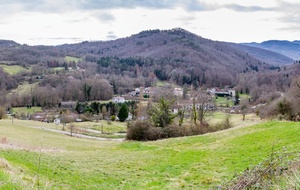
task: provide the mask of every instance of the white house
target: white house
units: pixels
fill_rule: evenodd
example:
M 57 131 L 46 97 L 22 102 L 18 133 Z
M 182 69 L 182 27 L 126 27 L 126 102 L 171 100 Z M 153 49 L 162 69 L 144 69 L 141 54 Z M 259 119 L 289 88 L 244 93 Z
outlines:
M 124 103 L 126 101 L 124 97 L 123 97 L 117 96 L 119 97 L 113 97 L 112 101 L 115 103 Z
M 183 89 L 181 88 L 174 88 L 174 91 L 173 92 L 175 96 L 183 96 Z
M 61 124 L 60 123 L 60 119 L 59 118 L 55 118 L 57 119 L 54 119 L 54 123 L 57 125 Z

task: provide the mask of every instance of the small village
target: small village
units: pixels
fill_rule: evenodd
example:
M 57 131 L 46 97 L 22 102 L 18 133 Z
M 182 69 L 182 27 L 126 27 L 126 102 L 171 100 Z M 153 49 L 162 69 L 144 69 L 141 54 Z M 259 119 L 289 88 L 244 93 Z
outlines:
M 198 110 L 201 104 L 205 105 L 205 109 L 212 111 L 220 111 L 230 113 L 239 113 L 240 109 L 236 102 L 236 93 L 234 89 L 230 88 L 226 88 L 222 89 L 218 88 L 213 88 L 200 91 L 195 91 L 187 90 L 184 93 L 184 89 L 179 87 L 172 87 L 171 85 L 166 87 L 143 87 L 137 88 L 125 95 L 114 96 L 110 101 L 103 101 L 104 104 L 110 102 L 114 104 L 120 105 L 127 102 L 133 102 L 138 105 L 146 106 L 150 102 L 155 102 L 156 96 L 161 96 L 162 91 L 167 98 L 171 98 L 173 101 L 171 108 L 172 113 L 177 114 L 181 110 L 185 110 L 186 118 L 190 116 L 189 112 L 192 108 L 194 103 L 197 110 Z M 77 113 L 76 108 L 78 102 L 72 101 L 58 103 L 57 108 L 48 109 L 50 110 L 45 109 L 41 111 L 37 111 L 30 115 L 25 113 L 15 113 L 14 117 L 21 119 L 38 121 L 45 122 L 53 122 L 58 125 L 62 122 L 62 112 L 67 112 L 69 113 L 63 117 L 68 117 L 68 121 L 78 122 L 82 122 L 86 120 L 98 120 L 96 119 L 110 120 L 110 116 L 103 117 L 102 108 L 100 108 L 100 113 Z M 136 117 L 130 112 L 126 120 L 130 121 Z M 82 119 L 80 114 L 86 114 L 89 118 Z M 141 113 L 140 117 L 146 118 L 148 113 Z M 106 111 L 110 114 L 110 109 Z M 84 102 L 85 105 L 90 103 Z M 142 105 L 138 103 L 142 101 Z M 29 107 L 26 109 L 34 109 Z

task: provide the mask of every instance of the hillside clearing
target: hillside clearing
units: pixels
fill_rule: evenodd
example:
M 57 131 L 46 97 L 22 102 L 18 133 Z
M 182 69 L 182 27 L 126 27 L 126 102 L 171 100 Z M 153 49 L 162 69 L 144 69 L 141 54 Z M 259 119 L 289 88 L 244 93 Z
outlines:
M 6 178 L 6 183 L 1 186 L 6 187 L 11 187 L 15 189 L 30 189 L 39 187 L 47 189 L 145 189 L 205 189 L 218 185 L 224 181 L 232 178 L 235 174 L 243 171 L 251 165 L 257 164 L 270 155 L 272 148 L 277 151 L 285 147 L 287 151 L 299 151 L 299 143 L 300 127 L 298 123 L 288 122 L 266 122 L 253 126 L 232 129 L 200 136 L 167 139 L 153 142 L 122 142 L 102 141 L 74 138 L 61 134 L 24 127 L 28 124 L 32 125 L 37 124 L 17 120 L 12 124 L 10 120 L 0 120 L 0 158 L 4 158 L 11 167 L 10 172 L 0 167 L 0 179 Z M 8 145 L 18 147 L 17 149 L 3 148 Z
M 38 88 L 38 84 L 37 82 L 35 83 L 30 84 L 29 82 L 24 82 L 23 84 L 18 86 L 16 89 L 12 90 L 10 94 L 8 95 L 11 95 L 15 93 L 22 95 L 32 94 L 32 92 Z
M 67 62 L 73 62 L 77 63 L 82 59 L 80 58 L 70 56 L 66 56 L 65 59 Z
M 0 65 L 0 67 L 2 67 L 4 71 L 11 75 L 14 75 L 19 73 L 23 71 L 27 71 L 28 70 L 18 65 Z

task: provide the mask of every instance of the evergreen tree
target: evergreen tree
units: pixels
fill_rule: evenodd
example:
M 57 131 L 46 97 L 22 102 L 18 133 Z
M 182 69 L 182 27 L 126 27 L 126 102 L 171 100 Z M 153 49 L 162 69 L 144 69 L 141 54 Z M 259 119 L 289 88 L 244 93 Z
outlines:
M 128 117 L 128 108 L 126 104 L 124 102 L 121 106 L 121 107 L 118 113 L 118 117 L 121 122 L 124 122 Z
M 240 101 L 240 97 L 238 92 L 236 92 L 235 99 L 234 100 L 234 104 L 237 105 L 238 105 Z
M 177 117 L 177 114 L 173 114 L 171 111 L 170 107 L 173 103 L 175 101 L 169 101 L 162 97 L 159 102 L 158 105 L 151 107 L 148 111 L 149 116 L 150 114 L 150 118 L 155 125 L 157 127 L 161 127 L 163 128 L 172 123 L 174 118 Z

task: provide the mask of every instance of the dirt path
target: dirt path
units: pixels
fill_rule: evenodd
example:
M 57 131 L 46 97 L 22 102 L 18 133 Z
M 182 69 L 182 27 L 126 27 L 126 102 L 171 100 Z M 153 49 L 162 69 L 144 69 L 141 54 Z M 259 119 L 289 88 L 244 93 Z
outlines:
M 80 134 L 76 133 L 72 133 L 73 138 L 74 137 L 90 139 L 105 141 L 116 141 L 120 142 L 125 140 L 125 138 L 106 138 L 96 137 Z M 71 136 L 71 132 L 65 131 L 54 129 L 43 127 L 32 126 L 28 126 L 28 127 L 38 129 L 49 131 L 53 132 L 67 135 Z M 97 133 L 102 133 L 98 131 L 97 131 Z M 93 131 L 94 133 L 94 130 Z

